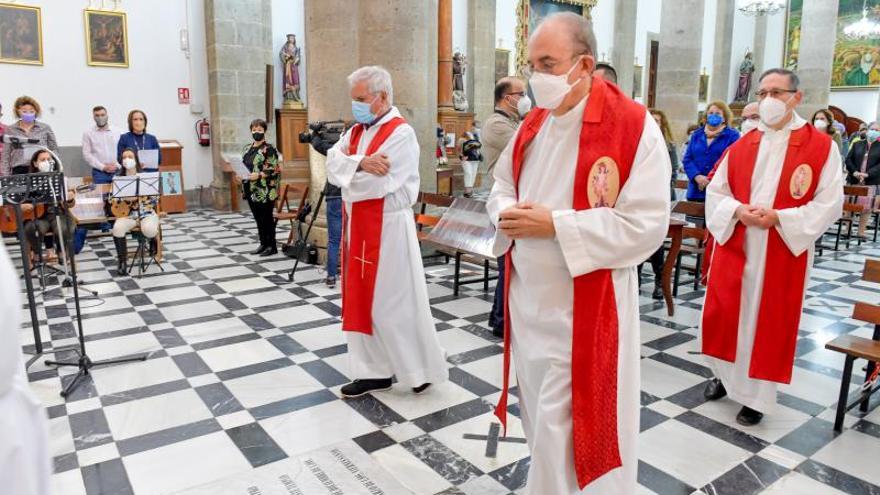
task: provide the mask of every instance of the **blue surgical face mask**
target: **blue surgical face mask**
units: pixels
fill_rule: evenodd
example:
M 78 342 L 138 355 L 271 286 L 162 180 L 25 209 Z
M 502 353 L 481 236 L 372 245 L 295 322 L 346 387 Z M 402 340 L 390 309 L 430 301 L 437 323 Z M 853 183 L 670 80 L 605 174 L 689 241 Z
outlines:
M 716 127 L 722 124 L 724 120 L 722 116 L 717 114 L 711 114 L 707 116 L 707 122 L 710 126 L 715 127 Z
M 352 100 L 352 113 L 356 121 L 363 124 L 368 124 L 372 122 L 376 119 L 376 114 L 372 113 L 370 109 L 372 103 L 362 102 Z
M 877 141 L 879 137 L 880 139 L 880 130 L 870 129 L 867 132 L 867 138 L 870 143 Z

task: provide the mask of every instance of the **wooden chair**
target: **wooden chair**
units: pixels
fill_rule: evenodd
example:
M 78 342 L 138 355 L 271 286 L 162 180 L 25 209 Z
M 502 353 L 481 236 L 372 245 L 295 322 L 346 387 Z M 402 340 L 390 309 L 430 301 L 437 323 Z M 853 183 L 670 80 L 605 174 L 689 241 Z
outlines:
M 836 338 L 826 344 L 824 348 L 845 354 L 845 360 L 840 392 L 834 426 L 834 431 L 841 431 L 844 417 L 846 412 L 860 404 L 860 412 L 867 412 L 870 396 L 880 389 L 880 384 L 870 389 L 869 380 L 880 361 L 880 306 L 860 302 L 855 304 L 852 318 L 858 320 L 874 324 L 874 331 L 871 340 L 851 335 L 843 335 Z M 851 380 L 854 361 L 860 358 L 868 360 L 865 377 L 865 382 L 856 401 L 847 405 L 848 391 Z M 865 263 L 862 279 L 871 282 L 880 283 L 880 260 L 867 259 Z
M 290 226 L 290 230 L 286 244 L 287 247 L 293 243 L 296 231 L 295 226 L 295 222 L 302 208 L 306 205 L 310 189 L 308 184 L 284 184 L 275 203 L 275 211 L 273 212 L 276 228 L 279 221 L 288 221 Z M 290 196 L 299 197 L 299 203 L 292 207 L 290 201 Z
M 687 190 L 687 189 L 689 185 L 689 180 L 685 179 L 676 179 L 674 182 L 674 188 L 680 190 Z
M 425 192 L 420 192 L 417 199 L 417 203 L 416 207 L 417 213 L 413 214 L 416 225 L 418 242 L 421 243 L 428 234 L 430 230 L 440 221 L 440 216 L 432 215 L 428 214 L 428 207 L 447 208 L 452 204 L 454 198 L 444 195 Z M 450 259 L 450 254 L 439 252 L 422 257 L 424 258 L 444 257 L 447 264 Z
M 694 273 L 694 290 L 699 290 L 700 276 L 705 248 L 704 242 L 706 237 L 705 218 L 705 204 L 700 202 L 678 201 L 673 208 L 673 213 L 684 214 L 694 222 L 694 226 L 688 225 L 682 228 L 682 245 L 676 260 L 675 273 L 673 284 L 673 295 L 677 297 L 681 270 Z M 695 264 L 691 266 L 682 266 L 682 259 L 684 255 L 690 255 L 695 257 Z
M 868 195 L 868 186 L 844 186 L 845 201 L 842 209 L 843 215 L 838 219 L 835 240 L 834 251 L 839 250 L 840 241 L 843 234 L 844 224 L 846 228 L 845 246 L 848 250 L 853 236 L 852 232 L 855 221 L 856 215 L 860 216 L 867 213 L 862 211 L 862 206 L 857 203 L 859 197 L 864 197 Z M 862 238 L 857 236 L 857 245 L 861 244 Z

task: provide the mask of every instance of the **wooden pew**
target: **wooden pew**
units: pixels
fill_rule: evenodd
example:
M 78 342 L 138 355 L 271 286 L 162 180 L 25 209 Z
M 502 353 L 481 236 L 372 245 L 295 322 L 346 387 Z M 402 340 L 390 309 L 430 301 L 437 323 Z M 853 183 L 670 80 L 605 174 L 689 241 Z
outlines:
M 706 237 L 705 218 L 705 204 L 701 202 L 678 201 L 673 208 L 673 213 L 684 214 L 689 217 L 700 219 L 693 226 L 687 225 L 682 228 L 682 241 L 693 240 L 689 242 L 683 242 L 676 260 L 673 288 L 673 295 L 677 297 L 681 270 L 694 273 L 694 290 L 699 290 L 700 276 L 705 250 L 704 242 Z M 684 255 L 692 255 L 696 258 L 694 266 L 682 266 L 681 260 Z
M 862 412 L 867 412 L 870 396 L 880 389 L 880 385 L 869 387 L 869 381 L 880 359 L 880 306 L 866 303 L 859 302 L 854 306 L 852 318 L 874 324 L 874 330 L 872 340 L 851 335 L 842 335 L 825 344 L 825 348 L 845 355 L 844 367 L 834 426 L 835 431 L 841 431 L 846 412 L 859 405 Z M 868 365 L 866 369 L 865 384 L 854 402 L 847 404 L 854 361 L 858 359 L 868 359 Z M 866 260 L 862 279 L 867 281 L 880 283 L 880 260 Z

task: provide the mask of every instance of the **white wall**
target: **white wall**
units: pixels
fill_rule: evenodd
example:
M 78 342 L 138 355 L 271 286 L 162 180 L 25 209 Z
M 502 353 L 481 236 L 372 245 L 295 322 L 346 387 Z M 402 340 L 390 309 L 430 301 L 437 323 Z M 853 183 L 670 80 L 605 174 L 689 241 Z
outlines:
M 131 109 L 140 108 L 149 116 L 148 131 L 161 139 L 176 139 L 183 145 L 184 177 L 186 190 L 209 184 L 213 177 L 210 150 L 197 145 L 194 127 L 196 121 L 206 116 L 209 108 L 203 2 L 199 0 L 160 0 L 123 2 L 123 7 L 128 16 L 129 68 L 90 67 L 86 63 L 83 8 L 88 4 L 84 1 L 28 0 L 28 4 L 42 7 L 44 66 L 0 64 L 0 100 L 4 105 L 7 124 L 11 119 L 11 105 L 16 97 L 25 94 L 35 97 L 43 107 L 43 120 L 53 127 L 60 146 L 80 146 L 83 131 L 92 124 L 91 108 L 98 104 L 108 108 L 112 125 L 127 131 L 126 116 Z M 197 115 L 190 113 L 190 106 L 177 104 L 177 87 L 190 87 L 192 104 L 201 105 L 206 113 Z M 189 29 L 190 59 L 180 48 L 181 29 Z
M 282 47 L 287 41 L 287 34 L 295 34 L 297 43 L 301 50 L 300 79 L 300 96 L 302 101 L 306 103 L 306 70 L 308 55 L 308 47 L 304 45 L 305 39 L 304 14 L 304 0 L 272 0 L 272 31 L 274 63 L 275 67 L 274 76 L 274 108 L 281 108 L 283 101 L 283 74 L 279 54 Z
M 515 65 L 516 13 L 516 8 L 517 0 L 496 0 L 496 47 L 510 50 L 510 56 L 509 65 L 511 73 L 514 73 L 516 69 Z M 502 42 L 501 46 L 498 44 L 499 38 Z
M 478 0 L 452 0 L 452 48 L 453 54 L 458 51 L 466 55 L 468 43 L 468 1 L 480 1 Z
M 838 91 L 832 90 L 830 95 L 829 104 L 841 108 L 847 115 L 861 119 L 866 122 L 871 122 L 877 120 L 878 95 L 880 94 L 877 89 L 869 89 L 871 90 L 857 91 L 846 90 Z M 811 116 L 805 116 L 806 119 Z

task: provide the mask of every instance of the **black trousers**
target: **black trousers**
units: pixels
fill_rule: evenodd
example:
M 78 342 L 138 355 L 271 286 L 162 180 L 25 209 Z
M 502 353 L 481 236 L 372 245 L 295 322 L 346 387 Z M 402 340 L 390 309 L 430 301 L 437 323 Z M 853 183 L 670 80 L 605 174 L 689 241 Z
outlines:
M 262 246 L 272 247 L 276 245 L 276 235 L 275 224 L 273 216 L 274 202 L 255 202 L 249 198 L 248 201 L 249 206 L 257 225 L 260 244 Z
M 498 257 L 497 261 L 498 267 L 498 279 L 496 282 L 495 294 L 492 309 L 490 314 L 489 325 L 494 329 L 503 329 L 505 316 L 504 303 L 505 265 L 505 256 L 503 255 Z

